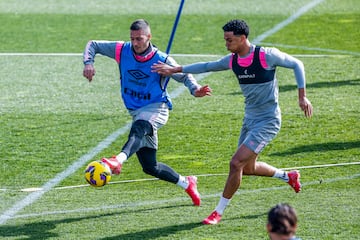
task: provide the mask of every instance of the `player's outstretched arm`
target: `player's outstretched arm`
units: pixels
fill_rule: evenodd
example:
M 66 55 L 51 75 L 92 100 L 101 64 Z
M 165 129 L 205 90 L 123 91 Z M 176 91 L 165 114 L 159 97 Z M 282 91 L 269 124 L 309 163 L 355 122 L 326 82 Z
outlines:
M 89 80 L 89 82 L 91 82 L 93 77 L 94 76 L 96 71 L 95 70 L 94 66 L 91 64 L 86 64 L 84 67 L 83 72 L 83 76 Z
M 183 72 L 182 71 L 182 67 L 181 65 L 173 66 L 169 65 L 160 61 L 157 63 L 153 64 L 152 69 L 153 72 L 156 72 L 161 75 L 165 76 L 169 76 L 175 73 Z

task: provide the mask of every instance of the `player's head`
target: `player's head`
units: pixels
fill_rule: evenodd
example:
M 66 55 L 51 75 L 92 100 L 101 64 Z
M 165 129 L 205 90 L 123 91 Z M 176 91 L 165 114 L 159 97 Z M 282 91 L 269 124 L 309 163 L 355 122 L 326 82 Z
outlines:
M 149 46 L 151 38 L 151 31 L 149 23 L 146 20 L 142 19 L 138 19 L 133 22 L 130 27 L 130 37 L 133 48 L 136 53 L 139 54 L 143 53 Z
M 231 20 L 224 25 L 223 28 L 224 32 L 234 32 L 232 33 L 236 36 L 245 35 L 247 38 L 249 34 L 249 28 L 247 24 L 244 20 L 240 20 L 236 19 L 235 20 Z
M 271 240 L 288 240 L 295 236 L 297 225 L 297 215 L 295 209 L 288 204 L 282 203 L 271 208 L 268 214 L 268 221 L 266 226 L 269 236 Z
M 226 46 L 229 51 L 234 52 L 238 52 L 242 50 L 244 46 L 248 45 L 248 42 L 249 28 L 247 24 L 244 20 L 240 20 L 236 19 L 235 20 L 231 20 L 225 24 L 222 28 L 224 31 L 224 38 L 226 42 Z

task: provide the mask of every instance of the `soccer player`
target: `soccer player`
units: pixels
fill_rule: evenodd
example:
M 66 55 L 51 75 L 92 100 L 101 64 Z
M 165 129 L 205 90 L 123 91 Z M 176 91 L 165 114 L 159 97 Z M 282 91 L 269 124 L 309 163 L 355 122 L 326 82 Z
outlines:
M 254 45 L 248 40 L 249 30 L 247 23 L 243 20 L 231 20 L 223 26 L 225 43 L 227 48 L 231 53 L 216 61 L 194 63 L 189 65 L 181 66 L 182 65 L 173 66 L 159 62 L 153 66 L 153 70 L 163 75 L 167 75 L 180 72 L 187 73 L 200 73 L 212 71 L 219 71 L 231 69 L 235 74 L 245 99 L 245 112 L 237 149 L 230 162 L 230 168 L 227 180 L 221 197 L 218 204 L 215 209 L 208 217 L 203 220 L 203 224 L 217 224 L 221 219 L 226 207 L 237 190 L 240 186 L 243 175 L 251 175 L 273 177 L 288 183 L 297 193 L 301 190 L 300 177 L 300 173 L 296 170 L 288 172 L 276 168 L 264 162 L 257 161 L 259 154 L 279 132 L 281 123 L 281 115 L 278 100 L 278 86 L 275 71 L 277 66 L 293 69 L 298 89 L 298 99 L 299 105 L 306 117 L 311 117 L 313 112 L 313 108 L 306 96 L 305 83 L 305 75 L 303 63 L 299 60 L 275 48 L 268 48 Z
M 297 227 L 297 214 L 294 208 L 289 205 L 290 204 L 282 203 L 278 204 L 269 210 L 268 215 L 268 221 L 266 227 L 270 240 L 302 240 L 295 236 Z
M 157 161 L 156 155 L 158 146 L 158 130 L 167 123 L 169 115 L 169 111 L 172 107 L 171 100 L 166 89 L 168 78 L 163 77 L 151 70 L 151 66 L 158 61 L 173 65 L 177 65 L 176 61 L 172 58 L 159 50 L 156 46 L 151 43 L 151 31 L 149 23 L 142 19 L 138 19 L 131 24 L 130 29 L 130 41 L 89 41 L 86 46 L 83 56 L 84 67 L 83 72 L 83 76 L 91 82 L 95 74 L 94 59 L 96 54 L 101 54 L 113 59 L 118 63 L 120 74 L 121 96 L 126 107 L 133 120 L 129 136 L 120 153 L 110 158 L 103 158 L 102 161 L 108 165 L 114 174 L 120 174 L 124 162 L 135 153 L 145 173 L 160 179 L 166 181 L 176 184 L 184 189 L 191 198 L 194 205 L 198 207 L 201 203 L 200 195 L 197 189 L 197 178 L 194 176 L 182 176 L 166 164 Z M 200 97 L 211 95 L 211 89 L 208 85 L 203 86 L 199 85 L 194 77 L 190 74 L 185 74 L 181 73 L 170 75 L 173 79 L 185 85 L 193 96 Z

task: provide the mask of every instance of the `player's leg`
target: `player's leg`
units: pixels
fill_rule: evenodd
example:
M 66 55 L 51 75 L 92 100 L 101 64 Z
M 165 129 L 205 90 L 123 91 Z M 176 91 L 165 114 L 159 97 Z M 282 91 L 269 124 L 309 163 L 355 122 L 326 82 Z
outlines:
M 296 170 L 291 171 L 287 172 L 281 169 L 279 169 L 268 164 L 264 162 L 257 162 L 256 160 L 256 162 L 252 164 L 252 163 L 246 166 L 245 167 L 243 171 L 243 175 L 248 175 L 263 176 L 276 178 L 288 183 L 294 190 L 297 193 L 301 191 L 300 174 L 300 172 Z
M 102 161 L 108 165 L 112 171 L 113 174 L 120 174 L 122 167 L 123 162 L 126 160 L 136 152 L 140 149 L 142 140 L 145 136 L 149 135 L 149 136 L 153 135 L 153 128 L 149 121 L 139 119 L 133 122 L 128 138 L 127 142 L 124 145 L 121 152 L 118 156 L 114 156 L 110 158 L 103 158 Z
M 133 117 L 133 121 L 131 129 L 127 141 L 124 145 L 121 152 L 116 156 L 114 156 L 108 159 L 103 157 L 102 161 L 108 164 L 114 174 L 119 174 L 121 170 L 123 162 L 124 162 L 142 147 L 146 146 L 152 148 L 157 149 L 157 130 L 163 126 L 168 121 L 169 111 L 167 105 L 164 103 L 154 103 L 156 104 L 151 104 L 130 112 L 131 116 Z
M 260 162 L 256 161 L 252 163 L 250 163 L 246 166 L 244 168 L 243 174 L 246 175 L 264 176 L 271 177 L 274 175 L 277 169 L 274 167 L 264 162 Z
M 249 131 L 249 135 L 244 139 L 243 143 L 251 149 L 258 154 L 274 139 L 280 129 L 280 120 L 275 118 L 271 120 L 255 122 L 256 123 L 251 123 L 251 131 Z M 300 178 L 300 174 L 297 170 L 293 171 L 287 172 L 283 170 L 279 169 L 264 162 L 252 161 L 244 167 L 243 172 L 244 175 L 250 175 L 272 177 L 276 178 L 288 183 L 294 190 L 297 194 L 301 189 Z
M 143 147 L 136 153 L 140 163 L 145 173 L 165 181 L 171 182 L 176 184 L 184 189 L 192 199 L 194 205 L 199 206 L 200 204 L 200 196 L 197 190 L 197 178 L 193 176 L 186 177 L 179 174 L 173 169 L 169 166 L 156 160 L 156 149 L 145 147 Z
M 166 181 L 173 183 L 177 183 L 179 179 L 179 174 L 170 167 L 167 165 L 160 162 L 157 162 L 156 157 L 156 149 L 149 148 L 147 147 L 143 147 L 137 152 L 136 153 L 143 170 L 145 173 L 160 179 Z
M 224 189 L 223 193 L 223 197 L 228 198 L 226 199 L 231 199 L 232 197 L 238 189 L 240 187 L 244 168 L 249 164 L 253 164 L 256 160 L 257 156 L 258 155 L 246 146 L 247 145 L 242 144 L 235 153 L 232 158 L 230 162 L 230 168 L 227 180 Z
M 150 122 L 143 120 L 140 119 L 133 122 L 128 138 L 127 142 L 123 145 L 122 152 L 124 152 L 128 157 L 129 158 L 131 156 L 140 149 L 142 140 L 146 135 L 151 136 L 152 136 L 154 131 L 152 126 Z
M 229 204 L 232 197 L 238 189 L 240 187 L 243 174 L 246 174 L 250 172 L 254 172 L 258 155 L 259 152 L 266 146 L 267 142 L 263 140 L 263 134 L 261 134 L 261 130 L 265 128 L 262 126 L 268 122 L 260 123 L 260 125 L 257 121 L 246 119 L 244 119 L 239 140 L 239 147 L 233 156 L 230 162 L 230 168 L 227 180 L 224 188 L 223 193 L 214 211 L 206 218 L 203 221 L 204 224 L 216 224 L 220 221 L 224 211 L 228 204 Z M 274 137 L 278 131 L 274 131 Z
M 300 174 L 300 172 L 296 170 L 291 171 L 287 172 L 281 169 L 276 168 L 264 162 L 255 162 L 255 164 L 250 166 L 251 165 L 247 165 L 244 169 L 243 173 L 244 175 L 248 175 L 263 176 L 276 178 L 288 183 L 294 190 L 297 193 L 301 191 Z
M 257 155 L 250 149 L 246 145 L 242 144 L 240 146 L 233 156 L 230 162 L 230 168 L 229 172 L 222 195 L 215 209 L 208 217 L 203 220 L 203 224 L 216 224 L 220 221 L 222 216 L 225 209 L 229 204 L 231 199 L 236 192 L 240 188 L 243 172 L 243 170 L 246 165 L 256 161 Z

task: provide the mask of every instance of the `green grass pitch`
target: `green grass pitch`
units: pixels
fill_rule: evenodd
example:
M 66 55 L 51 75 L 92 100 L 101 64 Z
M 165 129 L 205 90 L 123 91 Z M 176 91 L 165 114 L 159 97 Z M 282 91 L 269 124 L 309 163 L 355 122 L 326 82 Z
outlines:
M 297 104 L 297 91 L 293 73 L 286 69 L 278 69 L 281 108 L 283 117 L 282 129 L 277 137 L 260 155 L 260 159 L 277 167 L 286 169 L 299 168 L 302 176 L 303 190 L 297 195 L 285 183 L 269 178 L 245 176 L 241 187 L 232 200 L 220 224 L 215 226 L 205 226 L 200 223 L 216 206 L 227 176 L 229 160 L 235 150 L 243 116 L 243 99 L 232 71 L 213 73 L 207 76 L 197 76 L 202 84 L 209 84 L 213 90 L 213 96 L 199 99 L 192 98 L 178 83 L 169 84 L 169 92 L 178 95 L 173 99 L 174 107 L 167 125 L 159 131 L 159 160 L 168 164 L 182 174 L 198 176 L 202 207 L 193 207 L 185 192 L 174 185 L 156 180 L 143 173 L 135 157 L 131 157 L 125 164 L 121 175 L 112 177 L 111 184 L 99 189 L 88 186 L 84 179 L 85 164 L 75 165 L 83 159 L 87 162 L 117 153 L 127 137 L 127 125 L 130 120 L 119 95 L 117 63 L 99 55 L 95 64 L 97 74 L 91 85 L 82 76 L 82 50 L 89 39 L 129 40 L 129 23 L 138 18 L 146 18 L 152 26 L 153 42 L 165 51 L 180 1 L 156 0 L 123 1 L 113 0 L 100 1 L 40 0 L 26 1 L 9 0 L 0 2 L 0 162 L 0 222 L 0 239 L 193 239 L 202 240 L 225 239 L 268 239 L 265 228 L 267 211 L 278 202 L 288 202 L 297 209 L 299 217 L 298 236 L 304 239 L 358 239 L 360 234 L 360 167 L 359 163 L 360 155 L 360 44 L 360 2 L 355 0 L 291 1 L 240 1 L 230 0 L 186 1 L 172 47 L 171 52 L 179 63 L 211 60 L 226 53 L 221 26 L 232 18 L 244 18 L 251 27 L 250 40 L 253 40 L 289 19 L 289 23 L 259 41 L 262 46 L 274 46 L 299 58 L 304 62 L 307 80 L 307 94 L 314 107 L 313 119 L 305 119 Z M 291 18 L 307 4 L 315 4 L 296 18 Z M 41 188 L 45 186 L 46 191 L 25 192 L 21 189 Z

